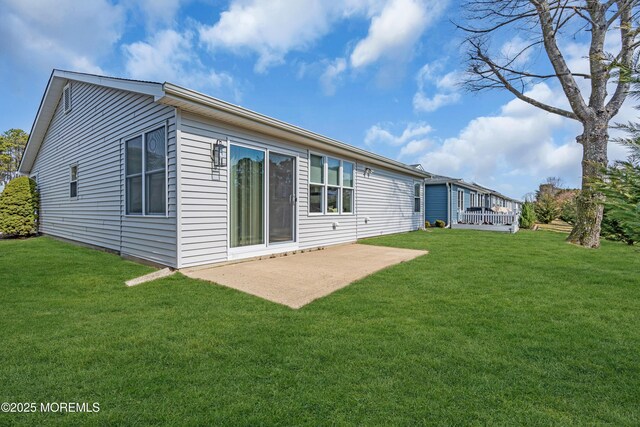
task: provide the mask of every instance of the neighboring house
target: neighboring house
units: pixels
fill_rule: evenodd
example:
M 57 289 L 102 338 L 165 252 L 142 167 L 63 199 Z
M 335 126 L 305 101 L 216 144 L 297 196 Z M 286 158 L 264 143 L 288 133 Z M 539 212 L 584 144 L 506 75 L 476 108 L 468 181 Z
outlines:
M 451 227 L 461 223 L 468 223 L 472 220 L 462 214 L 471 213 L 475 214 L 488 213 L 500 213 L 516 215 L 520 212 L 521 202 L 503 195 L 498 192 L 479 185 L 475 183 L 469 183 L 461 179 L 435 175 L 425 180 L 425 220 L 432 224 L 437 220 L 441 220 Z M 482 222 L 487 222 L 483 218 Z
M 54 70 L 39 108 L 19 170 L 37 179 L 41 197 L 40 232 L 112 250 L 120 254 L 178 268 L 355 241 L 364 237 L 415 230 L 424 227 L 423 179 L 428 176 L 424 171 L 173 84 L 138 81 Z

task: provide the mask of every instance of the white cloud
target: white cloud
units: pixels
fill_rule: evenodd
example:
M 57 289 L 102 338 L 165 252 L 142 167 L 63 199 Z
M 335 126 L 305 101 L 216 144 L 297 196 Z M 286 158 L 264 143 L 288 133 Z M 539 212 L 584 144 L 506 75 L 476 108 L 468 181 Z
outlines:
M 404 59 L 409 53 L 433 18 L 439 16 L 444 8 L 446 2 L 429 2 L 422 0 L 390 0 L 384 7 L 380 13 L 372 18 L 367 37 L 358 42 L 350 57 L 351 65 L 355 68 L 364 67 L 382 58 L 389 57 L 393 59 Z
M 413 102 L 414 110 L 422 112 L 432 112 L 443 106 L 456 103 L 460 100 L 461 96 L 458 92 L 450 93 L 437 93 L 431 97 L 426 96 L 423 92 L 418 92 L 414 95 Z
M 581 153 L 581 147 L 575 141 L 575 136 L 579 131 L 579 125 L 575 122 L 550 113 L 545 112 L 519 100 L 515 99 L 502 106 L 498 115 L 477 117 L 468 123 L 457 136 L 445 139 L 434 149 L 422 154 L 420 161 L 426 169 L 440 174 L 463 177 L 467 179 L 492 185 L 507 184 L 516 177 L 524 177 L 534 183 L 543 179 L 547 176 L 561 176 L 567 182 L 575 185 L 579 182 Z M 551 103 L 559 97 L 548 85 L 542 83 L 536 85 L 527 94 L 535 97 L 543 102 Z M 520 196 L 518 190 L 523 194 L 533 188 L 516 187 L 512 182 L 516 196 Z
M 336 84 L 337 82 L 345 71 L 347 67 L 347 61 L 343 58 L 337 58 L 329 64 L 325 69 L 323 73 L 320 78 L 321 84 L 323 88 L 324 93 L 328 95 L 334 95 L 336 88 Z
M 411 141 L 401 148 L 399 155 L 400 158 L 404 158 L 410 156 L 423 152 L 432 145 L 432 141 L 429 139 L 420 139 L 416 140 Z
M 533 51 L 533 47 L 529 47 L 532 43 L 529 41 L 523 39 L 518 35 L 503 44 L 500 50 L 501 57 L 506 60 L 513 61 L 510 67 L 523 67 L 529 60 Z
M 231 91 L 237 102 L 239 95 L 233 77 L 225 73 L 220 73 L 206 68 L 195 53 L 193 42 L 194 35 L 189 32 L 181 33 L 169 29 L 154 34 L 149 40 L 137 42 L 123 46 L 126 59 L 125 69 L 130 78 L 153 80 L 162 82 L 167 81 L 183 85 L 196 90 L 211 90 L 217 93 Z
M 365 142 L 366 146 L 381 145 L 400 147 L 399 158 L 404 158 L 422 152 L 433 144 L 428 135 L 434 130 L 431 126 L 423 122 L 413 122 L 407 124 L 405 128 L 399 135 L 395 135 L 388 129 L 392 126 L 383 124 L 377 124 L 368 129 L 365 136 Z
M 186 1 L 184 0 L 127 0 L 130 8 L 139 10 L 142 14 L 146 23 L 147 28 L 152 31 L 158 28 L 165 27 L 172 27 L 181 5 Z
M 200 29 L 200 39 L 212 50 L 224 48 L 239 52 L 250 51 L 258 54 L 256 71 L 265 71 L 268 67 L 282 63 L 286 54 L 292 50 L 304 50 L 329 31 L 332 21 L 341 16 L 340 10 L 333 3 L 320 0 L 303 1 L 293 0 L 234 0 L 228 10 L 222 13 L 219 21 L 212 26 L 205 26 Z
M 418 89 L 413 99 L 413 107 L 415 112 L 432 112 L 443 106 L 457 103 L 461 98 L 459 81 L 460 81 L 462 73 L 456 70 L 443 74 L 445 66 L 444 61 L 436 61 L 434 62 L 425 64 L 419 71 L 416 78 Z M 426 92 L 431 92 L 431 95 Z
M 46 69 L 59 68 L 72 68 L 77 71 L 98 73 L 103 72 L 98 65 L 100 58 L 109 53 L 120 38 L 125 24 L 125 16 L 124 9 L 105 0 L 86 1 L 58 0 L 53 4 L 36 0 L 4 0 L 3 5 L 3 24 L 0 28 L 1 57 L 10 57 L 3 60 L 17 63 L 22 67 Z
M 328 33 L 337 22 L 347 19 L 365 18 L 371 21 L 367 36 L 357 43 L 350 56 L 348 65 L 355 68 L 361 68 L 381 60 L 405 60 L 428 25 L 442 13 L 448 1 L 424 0 L 351 0 L 335 2 L 320 0 L 232 0 L 229 8 L 220 15 L 220 19 L 213 25 L 200 27 L 200 40 L 211 50 L 227 49 L 240 54 L 248 52 L 257 54 L 256 71 L 263 72 L 272 66 L 283 63 L 288 52 L 306 50 Z

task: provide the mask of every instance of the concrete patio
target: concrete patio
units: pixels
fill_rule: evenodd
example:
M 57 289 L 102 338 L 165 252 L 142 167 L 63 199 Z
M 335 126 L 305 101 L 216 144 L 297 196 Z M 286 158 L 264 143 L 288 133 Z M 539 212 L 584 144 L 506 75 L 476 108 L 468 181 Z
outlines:
M 375 272 L 398 263 L 411 260 L 419 256 L 426 255 L 426 251 L 357 244 L 349 244 L 272 258 L 255 260 L 215 267 L 182 269 L 181 273 L 192 278 L 205 280 L 235 289 L 296 309 L 327 295 Z

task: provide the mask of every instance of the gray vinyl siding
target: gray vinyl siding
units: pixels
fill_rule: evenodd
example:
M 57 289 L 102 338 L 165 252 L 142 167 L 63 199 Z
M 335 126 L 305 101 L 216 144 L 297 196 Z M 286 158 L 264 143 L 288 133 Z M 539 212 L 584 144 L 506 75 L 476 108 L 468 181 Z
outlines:
M 211 156 L 211 146 L 216 139 L 226 139 L 226 134 L 220 129 L 215 127 L 205 118 L 182 112 L 180 123 L 180 190 L 181 194 L 180 215 L 180 266 L 185 267 L 227 261 L 227 169 L 213 170 Z
M 305 156 L 300 160 L 299 179 L 299 236 L 301 248 L 308 248 L 353 242 L 357 240 L 357 218 L 356 213 L 350 214 L 309 214 L 309 157 L 310 153 L 305 151 Z M 357 168 L 356 160 L 322 151 L 314 150 L 311 153 L 330 157 L 353 163 Z M 354 187 L 357 201 L 358 176 L 354 168 Z M 354 202 L 354 209 L 358 208 Z
M 211 146 L 216 139 L 263 148 L 297 156 L 297 236 L 299 249 L 318 247 L 353 242 L 362 237 L 408 231 L 420 228 L 423 214 L 413 212 L 413 184 L 422 180 L 375 167 L 375 173 L 369 178 L 363 178 L 365 165 L 357 163 L 354 159 L 316 150 L 311 152 L 352 162 L 356 165 L 354 214 L 323 215 L 309 214 L 308 205 L 308 176 L 309 151 L 305 146 L 291 142 L 286 142 L 221 123 L 212 119 L 182 111 L 179 122 L 180 182 L 180 268 L 220 262 L 229 260 L 228 233 L 228 167 L 214 171 L 210 154 Z M 366 216 L 371 218 L 367 225 L 363 220 Z M 277 247 L 270 249 L 276 251 Z
M 448 217 L 447 202 L 448 204 L 447 184 L 440 184 L 436 185 L 425 185 L 425 220 L 430 222 L 433 226 L 437 220 L 441 220 L 447 223 L 449 222 Z
M 414 213 L 414 183 L 420 183 L 421 193 L 423 193 L 423 180 L 409 176 L 364 164 L 357 164 L 356 208 L 357 209 L 358 221 L 357 237 L 361 238 L 417 230 L 423 226 L 423 203 L 421 203 L 421 212 Z M 373 173 L 367 177 L 363 176 L 366 167 L 373 169 Z
M 181 180 L 181 205 L 180 266 L 185 267 L 226 261 L 229 255 L 228 240 L 228 199 L 227 180 L 228 168 L 213 170 L 210 151 L 216 139 L 225 140 L 229 138 L 231 142 L 264 148 L 268 148 L 273 151 L 296 155 L 298 172 L 296 185 L 298 194 L 297 219 L 297 227 L 298 247 L 301 249 L 355 241 L 357 239 L 356 228 L 357 220 L 355 215 L 308 215 L 308 150 L 301 145 L 276 140 L 222 124 L 201 116 L 183 112 L 180 124 Z M 354 162 L 352 159 L 342 158 Z
M 72 110 L 66 114 L 60 101 L 32 168 L 32 175 L 37 175 L 41 197 L 40 230 L 44 233 L 106 248 L 174 267 L 176 263 L 176 232 L 175 119 L 174 109 L 154 102 L 152 97 L 74 81 L 72 85 Z M 136 133 L 168 122 L 168 216 L 160 218 L 133 218 L 124 216 L 124 156 L 123 139 Z M 78 198 L 69 198 L 69 169 L 72 164 L 78 165 Z

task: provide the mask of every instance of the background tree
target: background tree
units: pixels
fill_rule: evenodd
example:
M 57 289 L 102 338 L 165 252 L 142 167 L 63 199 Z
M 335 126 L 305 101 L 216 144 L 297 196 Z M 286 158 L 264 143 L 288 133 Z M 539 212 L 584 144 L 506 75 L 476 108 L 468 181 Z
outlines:
M 470 26 L 460 26 L 467 34 L 469 72 L 466 84 L 471 90 L 506 89 L 519 99 L 543 110 L 580 122 L 583 133 L 576 138 L 583 148 L 582 171 L 582 191 L 577 201 L 577 219 L 568 240 L 587 247 L 598 247 L 603 210 L 602 195 L 593 188 L 592 182 L 599 177 L 607 163 L 608 123 L 619 111 L 626 97 L 629 86 L 628 80 L 617 78 L 616 70 L 621 66 L 631 69 L 638 44 L 638 27 L 635 21 L 639 0 L 468 0 L 463 6 L 467 12 L 467 20 Z M 589 42 L 588 62 L 590 67 L 587 73 L 572 70 L 560 46 L 567 37 L 586 38 Z M 547 104 L 534 98 L 526 91 L 532 84 L 549 80 L 558 81 L 569 104 L 569 109 Z M 512 39 L 515 33 L 525 40 L 523 47 L 515 52 L 504 52 L 491 49 L 490 40 Z M 528 69 L 521 61 L 536 49 L 547 54 L 539 56 L 548 59 L 548 63 L 539 61 L 535 69 Z M 590 88 L 580 88 L 577 78 L 589 80 Z M 605 39 L 609 36 L 607 46 L 617 46 L 615 53 L 605 52 Z M 612 95 L 608 96 L 608 85 L 615 85 Z
M 544 194 L 538 198 L 535 204 L 535 211 L 536 217 L 538 221 L 544 224 L 549 224 L 560 216 L 561 210 L 556 198 L 548 194 Z
M 628 160 L 616 162 L 605 170 L 603 179 L 597 181 L 596 186 L 605 196 L 605 220 L 603 224 L 603 233 L 606 237 L 624 241 L 630 244 L 640 241 L 640 123 L 629 123 L 625 125 L 619 125 L 618 128 L 625 130 L 628 136 L 615 140 L 629 148 Z M 627 73 L 628 79 L 632 86 L 630 93 L 636 99 L 640 98 L 640 67 L 636 64 L 635 68 Z
M 0 135 L 0 187 L 4 187 L 7 183 L 18 176 L 18 169 L 28 138 L 28 134 L 20 129 L 10 129 Z
M 527 200 L 523 204 L 520 216 L 520 227 L 526 229 L 531 229 L 535 224 L 536 220 L 536 216 L 534 208 L 534 203 Z

